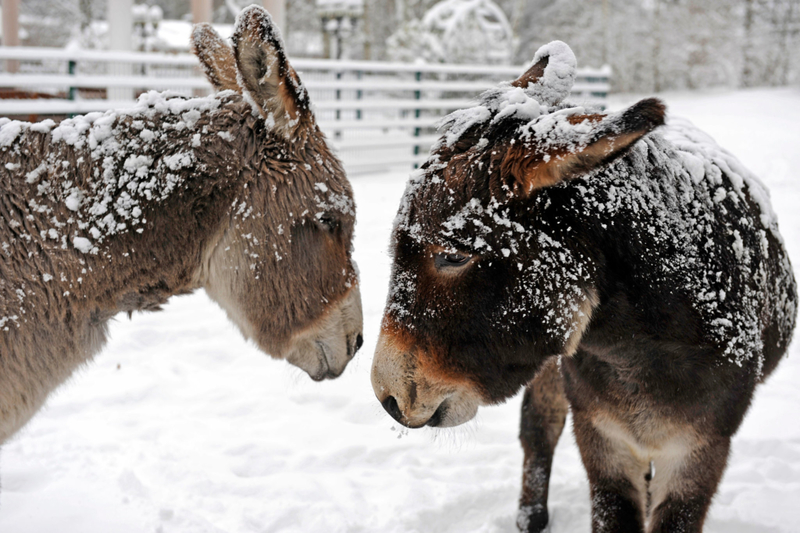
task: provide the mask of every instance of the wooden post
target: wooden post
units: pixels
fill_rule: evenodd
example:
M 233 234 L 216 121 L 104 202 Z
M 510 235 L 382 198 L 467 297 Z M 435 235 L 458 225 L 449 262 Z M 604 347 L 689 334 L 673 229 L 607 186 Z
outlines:
M 370 2 L 364 2 L 364 10 L 362 19 L 364 39 L 363 60 L 372 60 L 372 42 L 373 38 L 371 21 L 370 16 Z
M 286 0 L 262 0 L 263 7 L 269 12 L 274 22 L 281 31 L 285 39 L 287 34 L 286 19 Z
M 744 16 L 743 20 L 744 24 L 744 38 L 742 50 L 743 54 L 741 81 L 741 86 L 746 87 L 750 87 L 756 85 L 756 74 L 754 70 L 754 55 L 752 50 L 753 44 L 754 22 L 755 4 L 754 0 L 745 0 Z
M 122 51 L 132 51 L 133 18 L 132 13 L 132 0 L 108 0 L 107 10 L 109 45 L 109 50 Z M 133 100 L 133 88 L 123 87 L 108 87 L 107 92 L 107 100 Z M 130 76 L 132 72 L 132 64 L 128 62 L 113 63 L 109 64 L 109 74 L 124 76 Z
M 329 19 L 326 17 L 322 17 L 323 45 L 323 57 L 326 59 L 332 59 L 331 41 L 331 37 L 330 33 L 327 29 Z
M 73 101 L 76 99 L 77 91 L 77 87 L 71 85 L 68 90 L 68 100 Z M 68 65 L 68 74 L 73 77 L 76 73 L 76 61 L 72 60 L 69 60 Z
M 359 88 L 356 92 L 356 99 L 361 100 L 363 95 L 363 91 Z M 357 108 L 356 113 L 356 119 L 361 121 L 362 117 L 362 110 Z M 363 78 L 363 71 L 359 70 L 356 73 L 356 77 L 359 81 Z
M 3 46 L 20 46 L 19 35 L 19 0 L 2 0 L 2 42 Z M 6 72 L 14 73 L 19 70 L 19 60 L 6 60 Z
M 191 0 L 192 20 L 194 24 L 205 22 L 211 22 L 212 8 L 212 0 Z
M 420 154 L 420 145 L 414 145 L 413 149 L 415 157 Z M 415 72 L 415 80 L 419 83 L 422 79 L 422 72 Z M 419 137 L 421 133 L 421 127 L 415 127 L 414 132 L 414 137 Z M 421 91 L 419 90 L 414 91 L 415 100 L 421 100 Z M 415 109 L 414 115 L 416 119 L 419 119 L 421 115 L 421 109 Z M 415 170 L 419 167 L 418 163 L 415 160 L 413 167 Z
M 197 24 L 205 22 L 212 23 L 212 14 L 213 0 L 191 0 L 192 20 L 193 24 Z M 195 88 L 192 92 L 193 96 L 198 97 L 206 96 L 210 93 L 207 89 L 199 88 Z M 199 66 L 193 68 L 195 75 L 203 76 Z

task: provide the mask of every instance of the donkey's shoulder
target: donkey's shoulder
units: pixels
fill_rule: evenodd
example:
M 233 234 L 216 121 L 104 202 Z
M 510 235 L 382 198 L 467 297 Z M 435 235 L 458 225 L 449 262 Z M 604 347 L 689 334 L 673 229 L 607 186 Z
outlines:
M 760 373 L 764 367 L 764 350 L 785 349 L 796 315 L 796 291 L 791 267 L 780 234 L 767 189 L 758 178 L 709 136 L 684 119 L 671 118 L 664 127 L 642 139 L 628 154 L 600 173 L 599 178 L 576 184 L 582 191 L 584 200 L 607 225 L 606 235 L 637 270 L 639 276 L 660 289 L 647 292 L 648 305 L 658 308 L 664 291 L 685 295 L 698 317 L 706 340 L 718 346 L 723 356 L 740 366 L 753 359 Z M 761 331 L 774 327 L 774 338 L 765 344 Z

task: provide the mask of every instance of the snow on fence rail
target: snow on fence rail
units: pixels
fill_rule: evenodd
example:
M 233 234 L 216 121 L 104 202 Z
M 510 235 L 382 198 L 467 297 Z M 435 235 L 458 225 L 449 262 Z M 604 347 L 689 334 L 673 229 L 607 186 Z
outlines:
M 436 138 L 434 125 L 439 118 L 456 109 L 474 104 L 476 95 L 498 82 L 515 78 L 524 70 L 524 66 L 496 66 L 388 63 L 384 62 L 295 59 L 291 62 L 301 75 L 314 103 L 319 125 L 332 141 L 350 172 L 379 171 L 393 166 L 418 164 L 423 161 Z M 16 60 L 19 65 L 18 73 L 0 72 L 0 116 L 22 116 L 34 120 L 40 116 L 69 115 L 129 106 L 135 94 L 151 89 L 170 90 L 187 96 L 209 92 L 210 86 L 200 74 L 196 57 L 187 54 L 173 55 L 152 53 L 19 47 L 0 47 L 0 66 L 7 60 Z M 572 98 L 582 102 L 604 105 L 609 86 L 610 68 L 579 69 Z

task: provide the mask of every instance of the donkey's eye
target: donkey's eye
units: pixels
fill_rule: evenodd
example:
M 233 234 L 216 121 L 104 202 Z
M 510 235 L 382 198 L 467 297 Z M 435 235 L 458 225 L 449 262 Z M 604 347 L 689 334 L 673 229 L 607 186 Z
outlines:
M 331 232 L 335 230 L 338 224 L 336 218 L 329 214 L 325 214 L 318 217 L 318 222 L 321 227 L 326 230 Z
M 435 254 L 434 260 L 436 268 L 461 267 L 467 264 L 470 260 L 471 256 L 455 252 L 457 253 L 439 253 Z

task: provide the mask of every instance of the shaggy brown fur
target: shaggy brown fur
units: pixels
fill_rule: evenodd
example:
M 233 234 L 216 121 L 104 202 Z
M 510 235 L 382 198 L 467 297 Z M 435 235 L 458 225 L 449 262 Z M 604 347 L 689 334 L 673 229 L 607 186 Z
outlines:
M 156 93 L 145 94 L 134 110 L 92 115 L 54 123 L 31 124 L 3 121 L 0 130 L 1 183 L 0 210 L 0 444 L 34 415 L 51 391 L 104 346 L 108 320 L 118 313 L 158 309 L 169 297 L 202 288 L 224 308 L 243 333 L 265 351 L 303 368 L 315 379 L 338 376 L 361 343 L 361 311 L 357 277 L 350 256 L 355 213 L 350 185 L 308 110 L 306 93 L 300 84 L 292 94 L 305 100 L 265 109 L 271 113 L 292 105 L 302 116 L 288 141 L 283 130 L 276 136 L 269 116 L 255 112 L 242 95 L 227 91 L 210 98 L 189 100 Z M 235 32 L 247 53 L 279 58 L 288 72 L 281 43 L 265 10 L 249 7 Z M 255 92 L 250 97 L 267 103 L 276 101 L 270 87 L 249 83 Z M 208 49 L 194 41 L 205 62 L 223 47 Z M 218 81 L 231 78 L 216 71 Z

